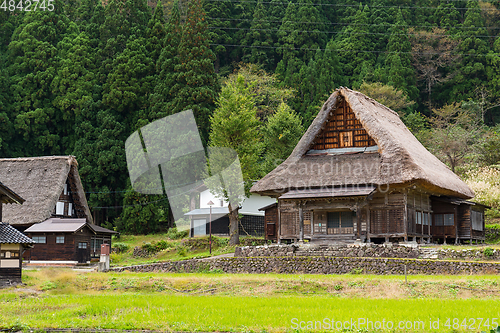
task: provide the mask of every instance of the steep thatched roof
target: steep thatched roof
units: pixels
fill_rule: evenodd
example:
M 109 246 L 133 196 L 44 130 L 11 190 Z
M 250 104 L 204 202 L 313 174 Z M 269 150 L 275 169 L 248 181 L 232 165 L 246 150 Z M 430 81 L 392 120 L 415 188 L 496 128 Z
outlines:
M 52 213 L 67 180 L 69 178 L 71 182 L 75 184 L 76 191 L 72 191 L 75 207 L 78 217 L 84 217 L 92 224 L 92 219 L 78 172 L 78 164 L 74 156 L 52 156 L 48 157 L 37 157 L 0 159 L 0 178 L 4 184 L 14 191 L 26 200 L 22 205 L 8 205 L 3 207 L 3 216 L 2 220 L 12 225 L 30 225 L 34 223 L 41 222 L 51 217 Z M 79 198 L 79 204 L 74 200 Z
M 462 198 L 470 198 L 474 196 L 473 191 L 443 163 L 423 147 L 402 122 L 397 113 L 363 94 L 346 88 L 339 88 L 328 99 L 289 157 L 280 165 L 253 186 L 251 192 L 275 196 L 294 188 L 307 188 L 364 184 L 384 185 L 417 183 L 433 194 L 456 196 Z M 378 151 L 340 154 L 307 155 L 317 136 L 321 132 L 329 118 L 331 112 L 342 97 L 347 102 L 361 124 L 378 146 Z

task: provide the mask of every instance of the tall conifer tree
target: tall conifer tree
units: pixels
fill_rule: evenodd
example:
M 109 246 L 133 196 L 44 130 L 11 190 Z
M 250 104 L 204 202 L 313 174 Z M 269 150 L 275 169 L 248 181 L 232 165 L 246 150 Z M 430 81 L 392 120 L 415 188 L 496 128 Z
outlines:
M 388 53 L 385 62 L 385 69 L 386 77 L 384 82 L 406 93 L 414 101 L 418 96 L 418 90 L 416 87 L 416 80 L 412 64 L 411 45 L 407 31 L 407 25 L 403 18 L 401 10 L 399 10 L 396 19 L 396 23 L 389 30 L 391 34 L 388 41 L 387 48 Z
M 9 45 L 11 60 L 11 64 L 9 68 L 10 82 L 10 92 L 12 96 L 12 104 L 9 111 L 17 132 L 20 136 L 12 146 L 16 151 L 12 153 L 19 156 L 30 156 L 60 154 L 65 150 L 61 145 L 59 129 L 57 109 L 53 105 L 54 95 L 51 88 L 52 81 L 57 74 L 60 59 L 60 55 L 57 45 L 66 36 L 76 31 L 76 25 L 70 22 L 62 11 L 63 4 L 56 0 L 53 11 L 44 10 L 31 11 L 24 15 L 23 21 L 16 30 Z
M 216 57 L 214 65 L 217 72 L 222 64 L 223 66 L 231 62 L 227 45 L 229 44 L 233 44 L 232 30 L 226 28 L 230 28 L 235 24 L 233 24 L 231 12 L 232 6 L 232 1 L 228 0 L 222 1 L 205 1 L 203 4 L 204 9 L 209 28 L 208 35 L 210 41 L 213 45 L 211 47 Z
M 208 33 L 206 18 L 202 5 L 201 0 L 193 0 L 189 3 L 186 15 L 186 20 L 183 26 L 182 36 L 180 40 L 178 51 L 178 55 L 180 63 L 175 65 L 175 84 L 172 88 L 175 92 L 169 105 L 169 112 L 175 113 L 183 111 L 188 109 L 192 109 L 200 132 L 205 143 L 207 142 L 210 127 L 209 118 L 215 107 L 215 101 L 217 96 L 218 86 L 218 81 L 214 69 L 215 56 L 209 46 Z
M 270 70 L 274 69 L 277 63 L 277 56 L 275 48 L 274 50 L 273 30 L 276 24 L 269 21 L 269 16 L 262 1 L 263 0 L 259 0 L 254 11 L 252 23 L 250 29 L 247 33 L 243 43 L 251 47 L 243 58 L 243 61 L 252 63 L 261 64 L 266 70 Z
M 486 81 L 486 55 L 490 49 L 486 37 L 488 33 L 486 29 L 484 20 L 481 16 L 481 9 L 477 1 L 469 0 L 467 3 L 467 10 L 462 30 L 459 35 L 462 40 L 458 48 L 462 54 L 462 60 L 456 75 L 452 83 L 452 94 L 450 97 L 460 95 L 464 101 L 468 98 L 473 98 L 475 89 L 480 86 Z
M 364 79 L 364 77 L 360 77 L 363 67 L 372 67 L 375 63 L 375 54 L 369 51 L 373 51 L 373 44 L 369 32 L 369 17 L 370 11 L 367 5 L 362 8 L 361 4 L 359 9 L 351 19 L 352 24 L 343 29 L 342 34 L 339 34 L 336 47 L 340 53 L 340 61 L 343 65 L 344 69 L 344 74 L 351 79 L 350 85 L 359 85 Z
M 167 115 L 172 114 L 168 104 L 173 98 L 175 92 L 172 89 L 176 81 L 175 67 L 179 64 L 178 48 L 182 32 L 182 27 L 180 19 L 180 15 L 179 2 L 176 0 L 173 5 L 172 11 L 169 19 L 166 25 L 165 30 L 164 46 L 156 63 L 156 73 L 154 91 L 150 99 L 151 110 L 149 116 L 150 120 L 158 119 Z

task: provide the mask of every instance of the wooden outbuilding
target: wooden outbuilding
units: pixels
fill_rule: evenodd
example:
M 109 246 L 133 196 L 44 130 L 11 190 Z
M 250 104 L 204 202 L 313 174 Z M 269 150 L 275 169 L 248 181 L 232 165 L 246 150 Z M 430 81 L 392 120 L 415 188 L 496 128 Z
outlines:
M 9 285 L 17 283 L 21 283 L 22 273 L 22 255 L 25 249 L 31 247 L 34 241 L 32 240 L 8 224 L 1 221 L 2 221 L 2 207 L 4 203 L 15 204 L 22 204 L 25 200 L 14 192 L 0 181 L 0 286 Z
M 47 157 L 12 158 L 0 159 L 0 179 L 9 187 L 25 199 L 24 205 L 11 205 L 4 207 L 3 220 L 20 231 L 26 232 L 31 228 L 30 235 L 34 236 L 35 244 L 33 249 L 25 252 L 25 259 L 34 261 L 68 262 L 72 263 L 88 261 L 92 257 L 100 257 L 100 245 L 104 242 L 111 242 L 111 235 L 117 232 L 94 225 L 92 217 L 78 171 L 78 164 L 74 156 L 49 156 Z M 85 239 L 68 235 L 75 232 L 86 234 Z M 87 254 L 83 257 L 79 255 L 84 247 Z
M 274 232 L 278 241 L 308 240 L 321 242 L 354 241 L 378 242 L 401 241 L 415 241 L 424 242 L 439 241 L 484 241 L 484 206 L 468 201 L 475 196 L 473 191 L 442 162 L 423 147 L 402 122 L 397 113 L 361 93 L 345 88 L 339 88 L 330 96 L 291 154 L 284 162 L 254 185 L 251 192 L 278 198 L 277 211 L 272 205 L 265 209 L 267 226 L 274 217 L 275 229 L 269 228 L 269 238 Z
M 73 218 L 51 218 L 43 222 L 35 224 L 25 230 L 26 235 L 32 238 L 36 244 L 34 249 L 26 253 L 25 258 L 28 262 L 40 264 L 53 263 L 67 264 L 88 263 L 93 258 L 99 258 L 102 244 L 111 244 L 111 236 L 117 232 L 88 223 L 85 219 Z

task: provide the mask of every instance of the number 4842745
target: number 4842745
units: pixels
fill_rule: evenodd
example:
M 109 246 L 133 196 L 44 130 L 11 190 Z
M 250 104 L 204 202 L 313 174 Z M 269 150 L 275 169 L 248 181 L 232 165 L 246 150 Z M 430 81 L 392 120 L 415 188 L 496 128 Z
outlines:
M 54 11 L 55 8 L 53 2 L 55 0 L 4 0 L 0 0 L 1 4 L 0 9 L 6 11 L 30 11 L 43 10 Z

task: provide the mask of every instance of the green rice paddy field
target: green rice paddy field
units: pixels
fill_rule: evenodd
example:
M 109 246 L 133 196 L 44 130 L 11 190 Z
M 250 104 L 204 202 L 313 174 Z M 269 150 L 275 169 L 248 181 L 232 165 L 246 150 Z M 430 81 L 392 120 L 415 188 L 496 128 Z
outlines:
M 500 321 L 500 276 L 410 276 L 407 282 L 400 276 L 340 275 L 285 275 L 271 274 L 261 275 L 208 273 L 204 274 L 114 273 L 76 272 L 68 269 L 43 269 L 24 272 L 24 286 L 0 290 L 0 329 L 32 330 L 51 328 L 73 328 L 96 329 L 221 332 L 220 331 L 248 332 L 342 331 L 347 332 L 479 332 L 492 330 Z

